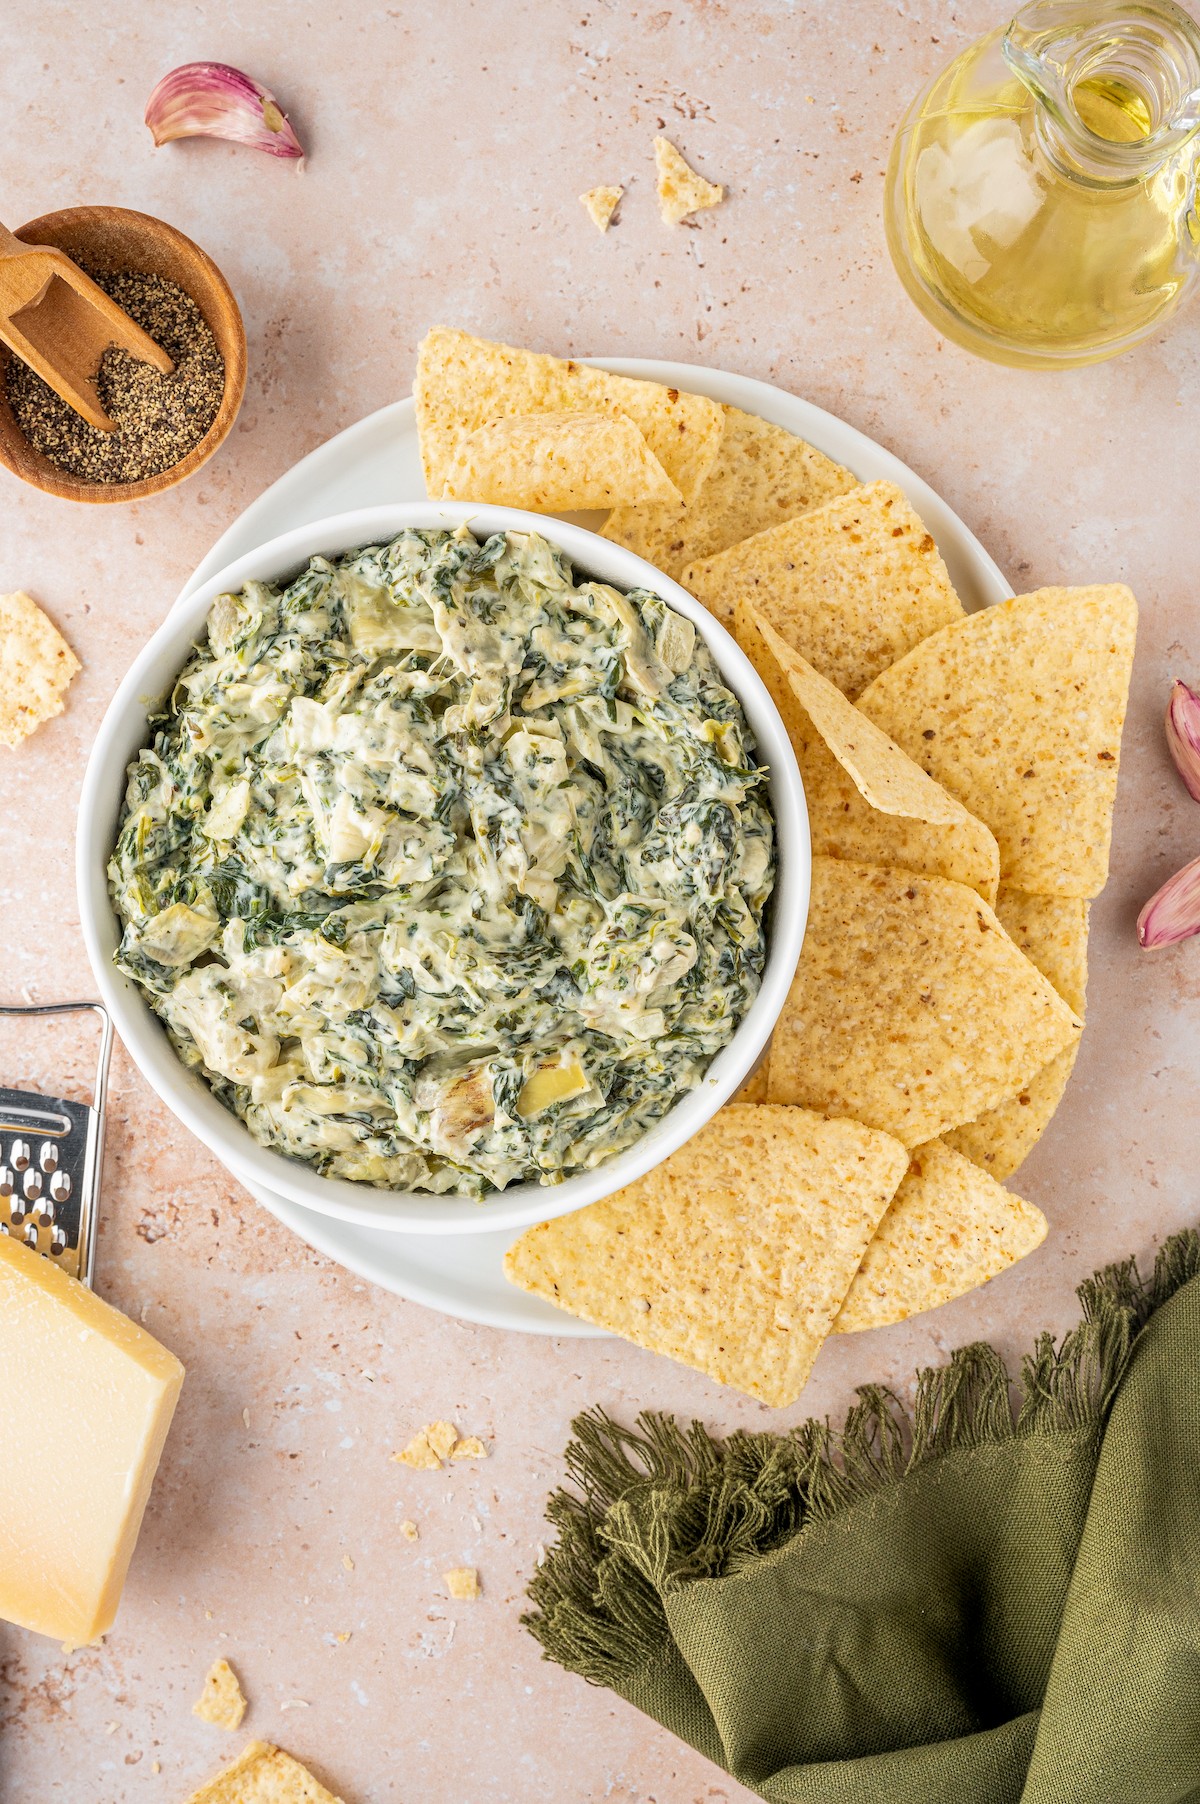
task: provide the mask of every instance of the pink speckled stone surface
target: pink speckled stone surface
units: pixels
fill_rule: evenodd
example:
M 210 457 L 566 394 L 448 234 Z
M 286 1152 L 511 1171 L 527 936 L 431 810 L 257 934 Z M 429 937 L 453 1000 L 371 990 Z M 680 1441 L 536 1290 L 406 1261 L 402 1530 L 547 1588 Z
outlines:
M 45 604 L 84 660 L 65 715 L 0 762 L 0 872 L 5 996 L 49 1000 L 89 989 L 71 876 L 73 814 L 88 743 L 119 677 L 213 539 L 264 486 L 330 434 L 409 388 L 418 338 L 436 320 L 556 351 L 687 358 L 773 380 L 843 416 L 896 451 L 943 492 L 1018 586 L 1128 580 L 1144 608 L 1108 890 L 1094 909 L 1090 1025 L 1063 1110 L 1019 1181 L 1053 1223 L 1047 1246 L 988 1290 L 900 1328 L 831 1342 L 797 1411 L 839 1414 L 867 1378 L 905 1387 L 915 1365 L 981 1335 L 1016 1353 L 1039 1328 L 1073 1320 L 1073 1285 L 1094 1268 L 1200 1218 L 1194 1158 L 1200 1019 L 1200 942 L 1152 957 L 1138 953 L 1132 927 L 1139 902 L 1200 846 L 1200 814 L 1172 775 L 1159 724 L 1170 676 L 1200 677 L 1192 444 L 1200 394 L 1199 313 L 1123 361 L 1064 375 L 987 367 L 934 336 L 892 278 L 879 223 L 883 165 L 899 110 L 932 71 L 1000 14 L 987 0 L 807 4 L 802 0 L 520 0 L 377 6 L 218 3 L 85 9 L 51 0 L 0 17 L 0 189 L 7 224 L 84 200 L 145 208 L 196 236 L 230 277 L 247 317 L 251 365 L 244 412 L 226 448 L 189 486 L 143 506 L 84 510 L 0 480 L 0 590 L 25 586 Z M 289 1238 L 173 1121 L 118 1052 L 97 1284 L 182 1356 L 190 1371 L 116 1628 L 100 1649 L 73 1654 L 0 1625 L 0 1794 L 8 1804 L 176 1804 L 253 1733 L 289 1746 L 351 1804 L 732 1800 L 749 1794 L 623 1704 L 544 1663 L 517 1620 L 571 1415 L 585 1405 L 671 1408 L 726 1429 L 780 1420 L 682 1369 L 612 1342 L 527 1340 L 444 1319 L 371 1288 Z M 280 94 L 311 154 L 305 173 L 230 146 L 191 142 L 154 152 L 141 120 L 146 94 L 172 65 L 206 55 L 247 67 Z M 672 232 L 656 214 L 651 139 L 661 128 L 730 192 L 726 206 Z M 491 1459 L 428 1475 L 388 1461 L 419 1424 L 445 1414 L 491 1443 Z M 222 1654 L 235 1664 L 252 1704 L 243 1734 L 225 1735 L 189 1714 L 207 1666 Z M 601 239 L 575 197 L 605 181 L 628 183 L 620 225 Z M 63 1067 L 4 1038 L 4 1075 L 52 1083 Z M 480 1568 L 482 1599 L 449 1603 L 440 1573 L 462 1563 Z

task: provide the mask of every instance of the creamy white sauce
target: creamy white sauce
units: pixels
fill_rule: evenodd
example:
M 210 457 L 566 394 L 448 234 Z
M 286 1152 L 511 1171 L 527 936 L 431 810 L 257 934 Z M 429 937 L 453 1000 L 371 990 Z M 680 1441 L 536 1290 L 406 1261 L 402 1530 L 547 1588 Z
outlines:
M 701 1078 L 756 996 L 765 954 L 763 913 L 774 880 L 774 829 L 746 720 L 692 626 L 652 594 L 575 581 L 563 556 L 538 535 L 498 535 L 481 545 L 463 531 L 417 533 L 310 567 L 282 590 L 256 582 L 214 604 L 208 631 L 131 773 L 109 880 L 124 933 L 116 961 L 142 986 L 182 1055 L 261 1141 L 336 1175 L 387 1187 L 480 1194 L 524 1179 L 553 1183 L 626 1147 Z

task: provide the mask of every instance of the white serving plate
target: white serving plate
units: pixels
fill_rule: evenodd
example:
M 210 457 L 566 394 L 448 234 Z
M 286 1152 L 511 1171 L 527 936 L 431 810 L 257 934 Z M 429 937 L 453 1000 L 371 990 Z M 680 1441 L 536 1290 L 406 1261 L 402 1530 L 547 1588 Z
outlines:
M 485 1325 L 551 1335 L 593 1338 L 601 1332 L 510 1286 L 503 1275 L 503 1255 L 513 1235 L 508 1231 L 464 1236 L 400 1234 L 322 1216 L 255 1183 L 249 1185 L 260 1202 L 306 1242 L 360 1276 L 410 1300 Z M 217 541 L 181 593 L 178 606 L 225 566 L 278 535 L 342 510 L 425 499 L 413 403 L 406 399 L 380 409 L 316 449 L 265 491 Z M 1012 588 L 980 543 L 935 491 L 891 453 L 834 416 L 767 383 L 687 364 L 636 359 L 597 359 L 614 373 L 661 381 L 755 413 L 799 435 L 864 480 L 891 480 L 901 487 L 934 536 L 963 605 L 972 611 L 1013 594 Z

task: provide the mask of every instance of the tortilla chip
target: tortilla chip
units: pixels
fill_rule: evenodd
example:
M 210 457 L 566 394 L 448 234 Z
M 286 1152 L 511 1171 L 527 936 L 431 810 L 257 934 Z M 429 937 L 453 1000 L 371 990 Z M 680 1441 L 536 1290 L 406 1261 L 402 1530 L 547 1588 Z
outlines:
M 859 701 L 864 712 L 992 829 L 1000 845 L 1002 878 L 1014 887 L 1045 895 L 1088 898 L 1098 894 L 1107 880 L 1109 843 L 1137 620 L 1136 600 L 1124 584 L 1046 589 L 983 609 L 934 635 L 875 680 Z
M 1084 1018 L 1087 974 L 1088 904 L 1081 899 L 1035 896 L 1001 885 L 996 906 L 997 915 L 1015 943 L 1052 984 L 1080 1019 Z M 1074 1045 L 1056 1057 L 1015 1096 L 946 1135 L 947 1143 L 999 1180 L 1015 1172 L 1041 1137 L 1057 1109 L 1073 1069 L 1078 1048 Z
M 1040 1210 L 1002 1187 L 970 1161 L 935 1140 L 914 1150 L 912 1163 L 869 1246 L 834 1325 L 834 1332 L 851 1332 L 897 1322 L 947 1302 L 982 1285 L 1042 1244 L 1048 1225 Z
M 619 186 L 599 186 L 585 192 L 578 198 L 601 234 L 606 232 L 612 220 L 623 194 L 623 188 Z
M 81 667 L 76 656 L 49 619 L 28 594 L 21 592 L 0 596 L 0 746 L 14 748 L 46 721 L 63 713 L 65 691 Z
M 507 415 L 586 410 L 607 415 L 616 407 L 631 419 L 685 500 L 694 497 L 716 456 L 725 419 L 716 402 L 652 382 L 617 376 L 586 365 L 483 340 L 456 329 L 435 327 L 420 345 L 414 393 L 427 494 L 440 498 L 459 440 L 491 420 Z
M 1012 1097 L 980 1115 L 977 1120 L 946 1132 L 945 1143 L 998 1180 L 1004 1180 L 1017 1171 L 1044 1133 L 1060 1104 L 1079 1052 L 1076 1044 L 1054 1058 Z
M 1082 1026 L 1054 989 L 1012 943 L 989 906 L 962 884 L 885 868 L 819 857 L 813 860 L 812 894 L 803 950 L 787 1002 L 773 1035 L 769 1077 L 770 1099 L 857 1119 L 915 1146 L 981 1114 L 1015 1092 L 1078 1037 Z
M 268 1743 L 256 1741 L 250 1743 L 239 1758 L 192 1795 L 185 1804 L 344 1804 L 342 1800 L 327 1790 L 305 1767 L 284 1751 Z
M 1028 894 L 1006 883 L 1000 886 L 996 904 L 997 916 L 1016 945 L 1047 978 L 1079 1018 L 1085 1019 L 1090 905 L 1083 899 Z
M 994 836 L 878 729 L 838 689 L 791 649 L 748 602 L 737 602 L 735 634 L 772 694 L 790 737 L 803 778 L 813 854 L 894 867 L 962 882 L 992 903 L 997 893 L 999 855 Z
M 679 493 L 632 420 L 615 408 L 607 414 L 588 411 L 505 416 L 488 422 L 460 440 L 448 467 L 444 497 L 548 512 L 609 508 L 618 502 L 642 495 L 661 501 L 679 500 Z
M 709 182 L 692 169 L 672 142 L 663 136 L 656 136 L 654 144 L 657 173 L 657 190 L 662 218 L 667 224 L 676 225 L 692 213 L 716 206 L 724 199 L 724 186 Z
M 625 546 L 677 580 L 694 560 L 709 558 L 748 537 L 808 511 L 857 486 L 857 478 L 797 436 L 756 416 L 728 406 L 723 408 L 725 424 L 717 457 L 699 493 L 692 502 L 652 506 L 640 504 L 615 508 L 601 530 L 603 536 Z
M 236 1675 L 228 1662 L 222 1659 L 215 1662 L 207 1673 L 201 1695 L 193 1706 L 193 1714 L 210 1724 L 228 1730 L 236 1730 L 242 1722 L 248 1704 Z
M 561 1308 L 779 1407 L 795 1401 L 908 1161 L 899 1142 L 850 1120 L 826 1120 L 803 1109 L 740 1106 L 724 1109 L 663 1165 L 604 1201 L 527 1231 L 505 1255 L 508 1278 Z
M 679 580 L 726 624 L 739 598 L 749 600 L 788 644 L 852 699 L 881 672 L 932 633 L 963 614 L 934 541 L 895 484 L 878 482 L 853 490 L 713 556 L 688 565 Z

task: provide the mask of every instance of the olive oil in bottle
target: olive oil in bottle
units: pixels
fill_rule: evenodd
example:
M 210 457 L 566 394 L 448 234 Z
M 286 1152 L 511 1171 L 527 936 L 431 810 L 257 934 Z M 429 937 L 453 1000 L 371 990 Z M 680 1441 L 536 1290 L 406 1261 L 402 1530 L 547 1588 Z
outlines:
M 894 144 L 888 178 L 886 223 L 891 254 L 907 291 L 940 331 L 971 349 L 1000 361 L 1037 367 L 1063 367 L 1115 355 L 1152 331 L 1175 306 L 1200 266 L 1200 224 L 1195 213 L 1200 94 L 1200 31 L 1172 0 L 1079 4 L 1077 0 L 1035 0 L 1009 26 L 974 45 L 939 75 L 909 111 Z

